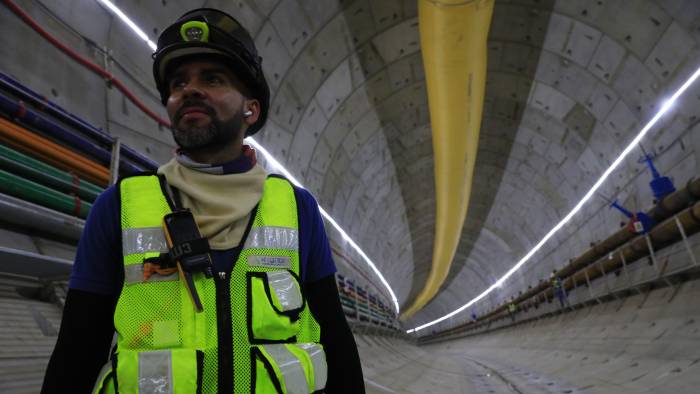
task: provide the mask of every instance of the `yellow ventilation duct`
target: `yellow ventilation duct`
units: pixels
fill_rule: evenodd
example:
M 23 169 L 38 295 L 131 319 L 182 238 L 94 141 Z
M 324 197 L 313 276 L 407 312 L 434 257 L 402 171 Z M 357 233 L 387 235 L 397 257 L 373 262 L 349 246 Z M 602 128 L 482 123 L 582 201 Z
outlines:
M 478 144 L 484 97 L 486 74 L 487 40 L 495 0 L 473 0 L 469 1 L 443 0 L 419 0 L 419 25 L 422 55 L 425 70 L 433 141 L 436 195 L 436 221 L 432 267 L 426 284 L 411 306 L 403 312 L 401 319 L 409 318 L 427 304 L 436 294 L 447 276 L 458 245 L 467 211 Z

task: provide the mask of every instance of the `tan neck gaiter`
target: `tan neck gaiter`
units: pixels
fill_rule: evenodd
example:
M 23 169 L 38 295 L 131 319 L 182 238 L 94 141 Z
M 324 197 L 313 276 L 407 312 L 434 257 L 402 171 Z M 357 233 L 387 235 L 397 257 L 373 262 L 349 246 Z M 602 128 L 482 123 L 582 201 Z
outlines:
M 210 249 L 219 250 L 225 250 L 235 247 L 240 243 L 252 210 L 261 199 L 265 180 L 267 175 L 265 170 L 257 163 L 249 172 L 230 174 L 213 174 L 199 171 L 183 166 L 175 158 L 158 168 L 158 173 L 165 176 L 169 184 L 173 186 L 179 190 L 183 207 L 191 210 L 203 236 L 209 239 Z

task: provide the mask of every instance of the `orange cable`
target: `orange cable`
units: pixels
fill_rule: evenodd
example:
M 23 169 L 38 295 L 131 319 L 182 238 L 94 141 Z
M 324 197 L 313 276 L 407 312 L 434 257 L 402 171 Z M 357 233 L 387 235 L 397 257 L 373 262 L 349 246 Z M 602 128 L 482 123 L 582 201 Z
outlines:
M 47 139 L 37 135 L 3 118 L 0 118 L 0 141 L 33 156 L 43 160 L 50 164 L 68 171 L 72 171 L 84 178 L 99 185 L 104 186 L 109 185 L 110 174 L 108 169 L 98 163 L 83 157 L 76 153 Z

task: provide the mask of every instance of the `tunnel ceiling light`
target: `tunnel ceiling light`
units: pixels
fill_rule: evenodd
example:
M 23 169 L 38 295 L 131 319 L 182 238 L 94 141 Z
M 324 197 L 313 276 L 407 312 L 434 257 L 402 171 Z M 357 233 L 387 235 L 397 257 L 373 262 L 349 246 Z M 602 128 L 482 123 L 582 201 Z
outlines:
M 389 284 L 373 262 L 359 246 L 340 226 L 319 204 L 319 209 L 322 215 L 338 232 L 345 241 L 364 259 L 367 264 L 377 276 L 389 293 L 395 308 L 397 316 L 399 313 L 399 307 L 397 297 Z M 157 47 L 140 28 L 117 7 L 110 0 L 96 0 L 106 6 L 126 24 L 144 41 L 155 51 Z M 263 154 L 266 160 L 292 182 L 299 187 L 303 187 L 301 183 L 277 160 L 261 145 L 251 137 L 246 139 L 256 150 Z
M 642 139 L 664 114 L 665 114 L 673 107 L 677 100 L 695 81 L 700 75 L 700 68 L 698 68 L 681 86 L 668 100 L 664 101 L 656 115 L 639 131 L 637 135 L 621 153 L 617 158 L 583 197 L 565 217 L 559 222 L 523 257 L 497 281 L 480 294 L 461 307 L 439 318 L 409 330 L 406 333 L 413 333 L 434 325 L 450 318 L 470 307 L 499 287 L 512 275 L 519 269 L 557 232 L 572 219 L 572 218 L 594 194 L 602 185 L 610 175 L 621 163 L 626 157 L 639 143 Z
M 149 39 L 149 38 L 142 29 L 141 29 L 125 14 L 109 0 L 96 0 L 106 6 L 110 11 L 116 15 L 130 28 L 145 42 L 146 42 L 151 49 L 155 51 L 157 47 L 155 43 Z

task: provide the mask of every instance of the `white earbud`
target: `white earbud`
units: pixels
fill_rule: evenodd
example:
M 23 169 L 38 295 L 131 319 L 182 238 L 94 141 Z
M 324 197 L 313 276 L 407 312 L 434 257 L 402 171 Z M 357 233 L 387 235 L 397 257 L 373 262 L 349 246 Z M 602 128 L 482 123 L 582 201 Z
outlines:
M 253 112 L 251 111 L 247 111 L 243 113 L 244 117 L 249 117 L 253 115 Z

